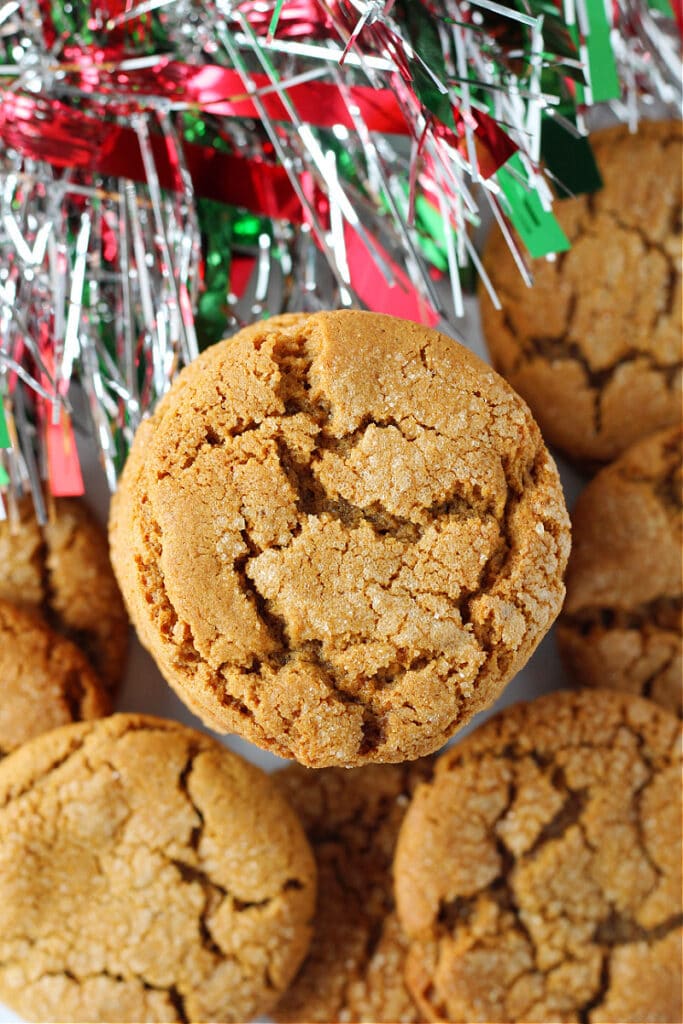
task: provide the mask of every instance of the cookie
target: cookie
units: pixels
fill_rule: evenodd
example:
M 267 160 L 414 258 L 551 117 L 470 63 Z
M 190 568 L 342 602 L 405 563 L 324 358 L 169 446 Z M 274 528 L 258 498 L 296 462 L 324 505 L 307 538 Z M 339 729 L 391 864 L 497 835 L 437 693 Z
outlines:
M 286 988 L 306 952 L 315 897 L 315 864 L 300 823 L 268 777 L 208 736 L 169 721 L 139 715 L 118 715 L 95 722 L 60 728 L 29 743 L 0 763 L 0 998 L 29 1020 L 185 1022 L 189 1021 L 244 1022 L 268 1010 Z
M 154 415 L 138 433 L 113 504 L 110 526 L 113 564 L 138 633 L 177 692 L 214 729 L 238 732 L 260 746 L 314 767 L 400 761 L 432 752 L 476 712 L 490 704 L 528 658 L 560 609 L 569 526 L 557 472 L 527 407 L 502 379 L 452 339 L 413 323 L 375 314 L 348 311 L 283 317 L 255 325 L 208 350 L 181 375 Z
M 526 288 L 500 231 L 491 236 L 483 261 L 504 309 L 497 312 L 483 288 L 480 292 L 483 327 L 494 365 L 529 403 L 547 442 L 563 450 L 572 459 L 592 465 L 610 461 L 638 439 L 681 419 L 681 170 L 683 132 L 681 122 L 641 122 L 636 136 L 623 126 L 591 133 L 591 142 L 605 185 L 600 191 L 555 203 L 554 211 L 572 246 L 552 262 L 542 259 L 527 262 L 534 279 L 533 289 Z
M 432 782 L 417 789 L 400 831 L 394 867 L 399 918 L 411 941 L 405 973 L 410 990 L 430 1020 L 461 1022 L 668 1022 L 681 1021 L 682 962 L 681 863 L 681 731 L 678 719 L 653 703 L 631 695 L 605 690 L 555 693 L 502 712 L 438 760 Z
M 0 758 L 40 733 L 68 723 L 100 717 L 110 712 L 109 696 L 84 656 L 74 644 L 57 634 L 37 615 L 0 600 Z
M 112 692 L 119 683 L 124 672 L 128 635 L 128 619 L 109 561 L 107 536 L 84 504 L 77 499 L 52 499 L 47 526 L 40 527 L 36 519 L 31 499 L 27 497 L 18 503 L 16 520 L 0 522 L 0 598 L 29 607 L 38 608 L 53 627 L 79 645 L 86 653 L 100 677 Z
M 681 648 L 683 589 L 683 428 L 677 427 L 658 433 L 634 446 L 611 465 L 603 469 L 581 493 L 573 514 L 574 544 L 567 572 L 567 596 L 556 634 L 560 652 L 574 680 L 580 685 L 615 687 L 653 699 L 679 715 L 683 712 L 683 672 Z
M 402 979 L 408 945 L 394 912 L 391 866 L 398 831 L 416 783 L 430 775 L 431 762 L 425 759 L 412 764 L 371 766 L 349 770 L 334 768 L 315 771 L 295 765 L 277 774 L 276 779 L 292 806 L 297 810 L 314 851 L 318 869 L 318 902 L 311 949 L 294 983 L 272 1014 L 279 1024 L 344 1022 L 409 1023 L 423 1020 Z

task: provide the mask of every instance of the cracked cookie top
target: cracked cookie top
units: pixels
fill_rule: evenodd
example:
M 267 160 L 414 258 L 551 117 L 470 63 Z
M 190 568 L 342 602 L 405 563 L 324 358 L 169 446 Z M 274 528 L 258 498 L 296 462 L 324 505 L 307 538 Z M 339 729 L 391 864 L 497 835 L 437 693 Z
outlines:
M 53 628 L 68 637 L 83 650 L 110 691 L 117 687 L 123 676 L 128 638 L 128 619 L 110 563 L 106 533 L 94 519 L 84 503 L 76 499 L 51 499 L 48 523 L 41 527 L 36 518 L 31 498 L 27 497 L 18 502 L 16 518 L 0 521 L 0 597 L 15 604 L 38 609 Z
M 307 950 L 314 904 L 315 864 L 298 819 L 266 775 L 205 735 L 171 722 L 138 715 L 118 715 L 96 722 L 63 727 L 33 741 L 0 763 L 0 998 L 30 1020 L 187 1022 L 192 1021 L 243 1022 L 267 1011 L 286 988 Z
M 555 693 L 506 710 L 438 759 L 432 782 L 418 787 L 400 832 L 394 867 L 399 917 L 412 942 L 407 964 L 408 986 L 430 1020 L 466 1022 L 669 1022 L 681 1020 L 681 729 L 677 718 L 652 703 L 630 695 L 605 690 Z
M 452 339 L 418 325 L 372 313 L 338 312 L 284 317 L 255 325 L 207 351 L 181 375 L 150 422 L 142 424 L 114 501 L 110 529 L 113 563 L 139 634 L 178 693 L 213 727 L 240 733 L 261 746 L 314 767 L 408 760 L 433 751 L 477 711 L 491 703 L 531 653 L 559 611 L 568 546 L 568 520 L 557 472 L 527 407 L 498 375 Z
M 683 528 L 683 429 L 679 426 L 658 433 L 627 450 L 617 461 L 602 470 L 581 493 L 573 514 L 574 544 L 567 571 L 567 596 L 556 634 L 560 651 L 578 684 L 613 687 L 650 697 L 679 715 L 683 712 L 682 678 Z
M 593 194 L 560 201 L 553 209 L 571 242 L 571 249 L 553 260 L 527 261 L 534 278 L 533 289 L 526 288 L 500 231 L 492 234 L 485 256 L 485 266 L 504 308 L 497 312 L 483 288 L 480 295 L 484 331 L 494 364 L 530 404 L 547 441 L 578 461 L 593 464 L 610 461 L 637 439 L 680 420 L 681 396 L 681 170 L 683 130 L 680 122 L 640 122 L 638 134 L 630 134 L 627 125 L 591 133 L 591 141 L 605 186 Z
M 65 724 L 104 716 L 110 712 L 109 697 L 84 656 L 74 644 L 55 633 L 37 614 L 20 609 L 0 598 L 0 758 L 39 734 Z
M 353 769 L 330 768 L 316 771 L 293 765 L 274 776 L 292 806 L 297 810 L 315 854 L 318 870 L 318 900 L 311 948 L 293 984 L 273 1012 L 274 1019 L 282 1024 L 353 1022 L 412 1024 L 423 1019 L 403 983 L 407 942 L 395 915 L 391 869 L 397 834 L 416 784 L 430 776 L 432 761 L 427 759 L 401 765 L 376 765 Z

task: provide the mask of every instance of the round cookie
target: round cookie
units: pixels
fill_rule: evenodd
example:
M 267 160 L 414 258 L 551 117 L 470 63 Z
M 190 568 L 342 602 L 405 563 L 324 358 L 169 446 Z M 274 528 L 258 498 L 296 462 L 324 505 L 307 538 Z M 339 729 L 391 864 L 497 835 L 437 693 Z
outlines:
M 244 1022 L 268 1010 L 286 988 L 307 950 L 315 896 L 315 863 L 297 818 L 268 777 L 209 737 L 170 721 L 135 715 L 118 715 L 95 722 L 63 727 L 32 741 L 0 763 L 0 998 L 29 1020 L 185 1022 L 189 1021 Z
M 399 835 L 394 868 L 399 918 L 412 941 L 405 970 L 408 986 L 429 1020 L 461 1022 L 669 1022 L 681 1020 L 681 733 L 679 720 L 653 703 L 634 696 L 606 690 L 556 693 L 505 710 L 439 759 L 432 782 L 417 789 Z
M 74 644 L 55 633 L 37 614 L 20 609 L 0 599 L 0 758 L 41 733 L 72 722 L 97 718 L 109 714 L 110 698 L 84 656 Z
M 681 122 L 641 122 L 636 136 L 624 125 L 591 134 L 591 142 L 605 184 L 601 191 L 557 202 L 553 209 L 572 246 L 552 262 L 542 259 L 527 261 L 534 278 L 534 288 L 526 288 L 500 231 L 492 233 L 483 261 L 504 309 L 496 311 L 483 287 L 480 292 L 483 327 L 494 365 L 529 403 L 547 441 L 563 450 L 571 458 L 590 465 L 610 461 L 632 443 L 657 429 L 679 422 L 681 403 L 681 169 L 683 132 Z
M 124 670 L 128 637 L 128 618 L 110 565 L 106 533 L 79 499 L 52 499 L 48 510 L 49 522 L 41 527 L 36 518 L 30 496 L 18 502 L 16 520 L 0 522 L 0 599 L 39 609 L 50 624 L 81 647 L 111 692 L 120 683 Z
M 560 652 L 577 684 L 618 688 L 649 697 L 679 715 L 683 712 L 682 618 L 683 580 L 683 428 L 677 427 L 658 433 L 629 449 L 621 458 L 601 471 L 581 493 L 573 514 L 574 544 L 567 571 L 567 596 L 556 634 Z
M 113 564 L 138 633 L 179 695 L 215 729 L 238 732 L 259 745 L 314 767 L 400 761 L 430 753 L 478 711 L 490 704 L 529 657 L 559 611 L 569 544 L 567 515 L 557 472 L 528 409 L 498 375 L 453 340 L 419 325 L 375 314 L 348 311 L 284 317 L 259 323 L 207 351 L 179 377 L 151 420 L 141 426 L 114 500 L 110 523 Z
M 403 975 L 407 945 L 394 910 L 391 864 L 399 827 L 416 784 L 430 775 L 431 761 L 423 760 L 411 764 L 371 766 L 349 770 L 334 768 L 316 771 L 297 766 L 289 767 L 275 776 L 285 795 L 300 817 L 315 854 L 318 870 L 318 901 L 311 949 L 297 977 L 272 1014 L 279 1024 L 307 1022 L 360 1022 L 408 1024 L 422 1019 L 404 984 Z

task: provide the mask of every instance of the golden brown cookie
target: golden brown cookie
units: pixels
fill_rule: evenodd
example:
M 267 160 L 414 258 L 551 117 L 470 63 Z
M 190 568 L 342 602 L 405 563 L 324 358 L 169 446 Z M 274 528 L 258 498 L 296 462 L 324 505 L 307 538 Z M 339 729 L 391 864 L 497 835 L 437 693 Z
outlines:
M 526 288 L 500 231 L 493 232 L 485 254 L 485 266 L 502 303 L 503 311 L 496 311 L 483 287 L 480 293 L 483 327 L 494 364 L 528 402 L 548 442 L 561 448 L 570 458 L 590 464 L 610 461 L 632 443 L 651 432 L 679 421 L 681 406 L 681 170 L 683 132 L 681 122 L 641 122 L 636 136 L 625 125 L 591 134 L 591 140 L 604 182 L 603 190 L 556 203 L 553 209 L 573 246 L 553 262 L 539 259 L 528 263 L 534 278 L 533 289 Z
M 397 834 L 416 783 L 430 775 L 431 761 L 423 760 L 411 764 L 374 766 L 348 770 L 336 768 L 314 771 L 296 765 L 277 774 L 276 780 L 301 819 L 315 854 L 318 870 L 318 903 L 311 949 L 295 981 L 273 1012 L 276 1021 L 289 1024 L 305 1022 L 392 1022 L 416 1022 L 422 1019 L 404 984 L 403 975 L 407 944 L 394 911 L 391 866 Z
M 632 447 L 619 460 L 602 470 L 581 493 L 573 514 L 574 544 L 567 571 L 567 596 L 556 634 L 561 653 L 575 681 L 581 685 L 613 687 L 651 698 L 679 715 L 683 712 L 682 621 L 683 573 L 683 428 L 679 427 L 660 432 Z
M 314 767 L 402 760 L 431 752 L 476 712 L 491 703 L 530 655 L 558 612 L 568 545 L 568 522 L 557 472 L 527 407 L 501 378 L 455 341 L 421 326 L 381 315 L 350 311 L 285 317 L 259 323 L 207 351 L 180 377 L 151 420 L 142 425 L 113 503 L 110 527 L 113 563 L 138 633 L 177 692 L 208 723 Z
M 405 972 L 409 988 L 430 1020 L 461 1022 L 575 1022 L 579 1024 L 681 1021 L 681 925 L 681 731 L 678 719 L 653 703 L 631 695 L 605 690 L 555 693 L 505 710 L 439 759 L 432 783 L 418 787 L 400 832 L 394 866 L 398 914 L 412 941 Z
M 110 701 L 104 687 L 91 668 L 86 658 L 74 644 L 57 634 L 35 613 L 20 609 L 0 599 L 0 758 L 40 733 L 71 722 L 97 718 L 110 713 Z
M 128 618 L 110 565 L 106 533 L 79 499 L 52 499 L 49 510 L 49 521 L 43 528 L 37 523 L 31 499 L 27 497 L 19 502 L 17 519 L 0 522 L 0 598 L 29 607 L 39 608 L 49 624 L 81 646 L 111 692 L 121 681 L 124 669 L 128 636 Z
M 206 735 L 169 721 L 136 715 L 118 715 L 96 722 L 64 727 L 29 743 L 0 763 L 0 998 L 30 1020 L 187 1022 L 244 1022 L 268 1010 L 286 988 L 307 950 L 315 897 L 315 863 L 299 822 L 268 777 Z

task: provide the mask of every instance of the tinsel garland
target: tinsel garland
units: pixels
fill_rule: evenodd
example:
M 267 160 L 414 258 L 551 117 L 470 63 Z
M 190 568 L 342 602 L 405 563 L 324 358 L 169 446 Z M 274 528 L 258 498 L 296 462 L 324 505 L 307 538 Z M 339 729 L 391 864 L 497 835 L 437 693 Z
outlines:
M 553 197 L 599 186 L 583 120 L 587 108 L 605 101 L 634 126 L 643 101 L 680 104 L 679 14 L 664 0 L 617 0 L 607 8 L 602 0 L 433 0 L 144 0 L 93 0 L 89 3 L 11 0 L 0 5 L 0 189 L 0 486 L 11 514 L 16 495 L 29 488 L 42 517 L 44 479 L 54 495 L 83 492 L 71 419 L 69 387 L 77 377 L 87 397 L 94 436 L 112 489 L 136 426 L 198 349 L 248 319 L 284 310 L 361 305 L 435 323 L 442 314 L 433 275 L 448 274 L 454 315 L 463 312 L 463 288 L 473 270 L 491 291 L 470 235 L 483 215 L 497 218 L 527 280 L 522 248 L 535 257 L 550 256 L 568 244 L 552 212 Z

